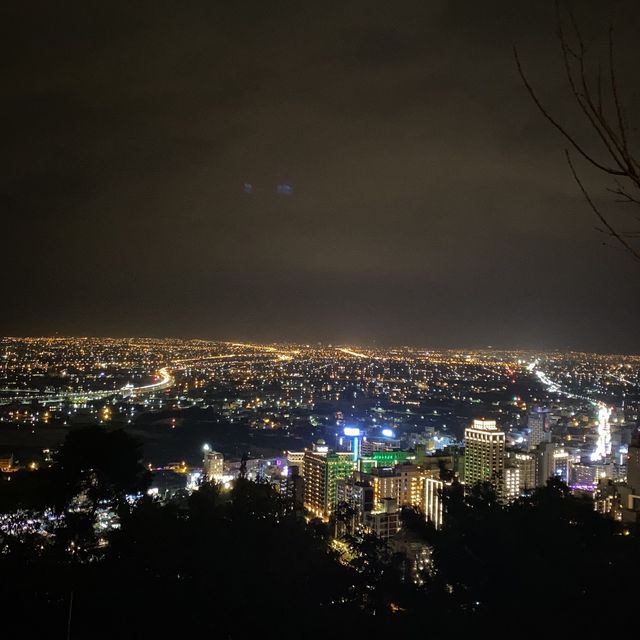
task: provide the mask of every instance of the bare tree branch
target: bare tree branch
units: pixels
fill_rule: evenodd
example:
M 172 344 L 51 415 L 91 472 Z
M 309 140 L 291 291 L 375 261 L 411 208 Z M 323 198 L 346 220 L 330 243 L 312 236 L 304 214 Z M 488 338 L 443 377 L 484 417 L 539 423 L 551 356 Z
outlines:
M 640 205 L 640 198 L 637 197 L 628 192 L 625 188 L 616 181 L 617 187 L 615 188 L 607 188 L 607 191 L 615 195 L 620 196 L 615 201 L 619 203 L 631 204 Z
M 617 88 L 616 74 L 614 60 L 613 24 L 611 24 L 609 30 L 608 38 L 609 52 L 609 72 L 612 94 L 617 116 L 618 126 L 623 144 L 625 148 L 628 148 L 626 132 L 626 127 L 623 116 Z
M 530 96 L 540 111 L 544 116 L 565 138 L 574 148 L 584 158 L 595 167 L 611 175 L 624 176 L 627 174 L 623 171 L 614 169 L 600 163 L 587 153 L 577 141 L 545 108 L 529 82 L 523 70 L 517 49 L 514 46 L 514 54 L 519 74 Z
M 606 122 L 599 114 L 592 101 L 590 88 L 587 81 L 584 63 L 585 47 L 581 39 L 579 53 L 573 53 L 566 40 L 561 23 L 558 28 L 558 36 L 560 40 L 567 80 L 577 103 L 582 111 L 601 140 L 607 151 L 622 174 L 626 173 L 620 151 L 611 139 L 610 133 L 607 129 Z M 578 87 L 574 78 L 569 55 L 574 57 L 579 67 L 579 79 L 582 92 Z
M 605 68 L 605 83 L 603 83 L 601 64 L 597 65 L 595 81 L 590 80 L 586 43 L 578 21 L 569 4 L 556 0 L 557 35 L 567 84 L 578 108 L 588 123 L 591 131 L 602 145 L 602 149 L 594 153 L 558 119 L 543 104 L 524 71 L 517 48 L 514 46 L 514 56 L 519 75 L 531 99 L 541 113 L 583 159 L 603 173 L 613 177 L 615 186 L 606 189 L 616 198 L 612 201 L 619 206 L 629 204 L 640 206 L 640 165 L 630 146 L 628 125 L 618 87 L 614 48 L 614 33 L 612 19 L 608 32 L 608 63 Z M 612 222 L 611 213 L 604 214 L 596 205 L 576 171 L 569 149 L 565 149 L 566 158 L 573 176 L 590 208 L 604 226 L 595 229 L 611 238 L 640 263 L 639 229 L 622 230 L 617 222 Z M 619 212 L 627 216 L 632 213 L 632 220 L 640 221 L 640 216 L 626 209 Z
M 573 164 L 569 150 L 565 148 L 565 155 L 573 176 L 587 202 L 592 210 L 608 231 L 610 235 L 614 238 L 633 256 L 636 261 L 640 262 L 640 253 L 630 244 L 626 240 L 608 221 L 604 215 L 600 211 L 595 204 L 584 186 L 577 173 Z

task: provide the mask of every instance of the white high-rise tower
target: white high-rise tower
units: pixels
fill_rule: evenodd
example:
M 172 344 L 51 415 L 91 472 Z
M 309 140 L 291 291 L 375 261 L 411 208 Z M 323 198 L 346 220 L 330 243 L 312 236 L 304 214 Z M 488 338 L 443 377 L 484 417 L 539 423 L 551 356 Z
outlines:
M 604 403 L 598 403 L 598 437 L 596 449 L 592 456 L 592 460 L 600 460 L 611 455 L 611 434 L 609 420 L 611 413 L 611 408 L 607 407 Z

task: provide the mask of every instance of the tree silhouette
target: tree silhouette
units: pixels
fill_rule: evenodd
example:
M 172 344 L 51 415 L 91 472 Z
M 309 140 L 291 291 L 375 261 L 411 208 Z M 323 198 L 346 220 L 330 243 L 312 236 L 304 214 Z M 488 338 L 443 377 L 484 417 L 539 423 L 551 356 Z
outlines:
M 616 70 L 614 29 L 612 21 L 609 26 L 606 58 L 603 65 L 601 60 L 594 61 L 590 56 L 589 47 L 570 5 L 557 3 L 557 32 L 567 84 L 573 97 L 577 112 L 587 123 L 592 139 L 581 139 L 573 133 L 568 125 L 560 121 L 543 103 L 524 69 L 518 50 L 513 48 L 518 72 L 529 95 L 540 112 L 561 135 L 568 144 L 565 154 L 570 171 L 589 207 L 600 222 L 599 231 L 611 238 L 635 260 L 640 263 L 640 217 L 638 207 L 640 203 L 640 163 L 633 135 L 634 130 L 622 100 Z M 578 173 L 574 153 L 610 180 L 608 190 L 625 218 L 616 220 L 613 213 L 604 211 L 595 201 Z
M 120 509 L 126 505 L 125 498 L 127 494 L 135 494 L 146 490 L 151 476 L 141 463 L 142 458 L 141 443 L 121 429 L 110 431 L 96 425 L 71 431 L 67 436 L 63 445 L 56 458 L 56 469 L 60 477 L 61 499 L 64 506 L 68 507 L 73 499 L 80 498 L 87 503 L 90 511 L 94 514 L 99 502 L 105 503 L 114 508 Z
M 619 524 L 595 512 L 591 500 L 577 497 L 558 478 L 551 478 L 546 485 L 509 505 L 500 504 L 488 487 L 478 485 L 466 493 L 455 487 L 444 493 L 445 513 L 443 527 L 437 531 L 425 531 L 424 538 L 432 545 L 435 570 L 429 585 L 428 601 L 446 616 L 456 617 L 461 629 L 492 628 L 498 618 L 503 624 L 520 623 L 524 602 L 542 612 L 528 621 L 530 631 L 538 624 L 542 630 L 551 618 L 560 625 L 607 626 L 604 618 L 594 619 L 594 611 L 618 611 L 631 604 L 636 594 L 632 576 L 626 568 L 630 559 L 640 551 L 637 537 L 623 535 Z
M 415 635 L 423 632 L 426 619 L 432 632 L 495 632 L 496 625 L 521 625 L 526 614 L 527 630 L 580 630 L 609 628 L 611 614 L 622 629 L 621 612 L 632 611 L 637 587 L 633 563 L 640 553 L 639 539 L 594 511 L 591 501 L 578 498 L 558 479 L 507 506 L 498 502 L 490 484 L 466 490 L 455 482 L 443 492 L 444 524 L 437 531 L 416 508 L 403 509 L 403 526 L 433 547 L 431 578 L 418 588 L 406 580 L 406 563 L 384 541 L 361 529 L 345 539 L 352 549 L 347 559 L 334 551 L 326 524 L 300 520 L 270 485 L 241 478 L 230 491 L 208 482 L 188 498 L 164 504 L 146 495 L 120 516 L 120 528 L 109 533 L 109 544 L 98 553 L 89 553 L 87 544 L 94 532 L 90 509 L 70 509 L 64 524 L 47 534 L 0 535 L 0 573 L 7 578 L 0 582 L 0 602 L 13 614 L 4 620 L 4 632 L 23 632 L 26 619 L 31 636 L 62 637 L 67 627 L 70 596 L 73 592 L 73 637 L 111 638 L 164 637 L 179 625 L 181 635 L 213 634 L 234 639 L 260 635 L 297 638 L 311 623 L 314 635 L 334 634 L 357 627 L 363 634 Z M 135 463 L 125 476 L 109 473 L 111 455 L 97 455 L 93 434 L 82 445 L 77 441 L 59 459 L 67 465 L 68 495 L 85 490 L 87 469 L 96 474 L 104 488 L 97 494 L 117 505 L 119 492 L 131 490 L 140 479 Z

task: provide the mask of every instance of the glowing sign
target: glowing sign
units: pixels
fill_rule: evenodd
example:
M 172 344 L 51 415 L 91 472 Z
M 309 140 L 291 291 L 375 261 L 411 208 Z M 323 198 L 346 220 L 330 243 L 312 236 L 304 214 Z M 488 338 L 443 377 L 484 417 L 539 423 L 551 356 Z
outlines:
M 384 437 L 388 437 L 391 438 L 395 437 L 395 435 L 394 431 L 388 428 L 384 428 L 381 433 Z
M 343 431 L 344 435 L 347 436 L 354 437 L 358 437 L 362 434 L 361 433 L 360 429 L 356 427 L 345 427 Z

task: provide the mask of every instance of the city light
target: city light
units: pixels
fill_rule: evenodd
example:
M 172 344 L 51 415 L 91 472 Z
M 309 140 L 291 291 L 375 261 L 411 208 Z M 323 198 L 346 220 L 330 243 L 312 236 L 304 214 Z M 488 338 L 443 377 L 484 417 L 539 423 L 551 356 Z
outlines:
M 640 536 L 640 132 L 640 1 L 379 2 L 11 2 L 3 4 L 3 140 L 2 187 L 3 331 L 0 337 L 0 565 L 3 638 L 11 639 L 232 638 L 376 637 L 405 640 L 524 636 L 635 638 Z

